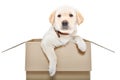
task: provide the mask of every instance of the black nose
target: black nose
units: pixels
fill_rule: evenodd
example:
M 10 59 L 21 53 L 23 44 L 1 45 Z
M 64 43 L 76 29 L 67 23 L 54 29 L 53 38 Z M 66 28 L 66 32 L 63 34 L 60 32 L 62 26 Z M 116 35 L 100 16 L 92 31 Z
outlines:
M 62 20 L 62 26 L 68 26 L 68 21 L 64 20 L 63 22 Z

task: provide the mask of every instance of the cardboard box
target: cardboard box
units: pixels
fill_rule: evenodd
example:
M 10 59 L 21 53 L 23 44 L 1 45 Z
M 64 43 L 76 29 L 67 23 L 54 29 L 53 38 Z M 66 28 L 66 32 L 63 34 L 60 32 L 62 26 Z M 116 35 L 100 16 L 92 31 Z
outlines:
M 58 59 L 57 67 L 57 71 L 55 77 L 54 75 L 53 80 L 90 80 L 91 63 L 91 47 L 90 42 L 86 42 L 87 46 L 87 51 L 83 54 L 85 55 L 81 55 L 81 53 L 78 49 L 76 45 L 73 43 L 71 42 L 66 45 L 55 49 L 56 54 Z M 39 39 L 35 39 L 28 41 L 26 44 L 26 77 L 27 79 L 25 80 L 49 80 L 51 79 L 48 72 L 48 61 L 46 57 L 41 48 L 40 44 L 41 40 Z

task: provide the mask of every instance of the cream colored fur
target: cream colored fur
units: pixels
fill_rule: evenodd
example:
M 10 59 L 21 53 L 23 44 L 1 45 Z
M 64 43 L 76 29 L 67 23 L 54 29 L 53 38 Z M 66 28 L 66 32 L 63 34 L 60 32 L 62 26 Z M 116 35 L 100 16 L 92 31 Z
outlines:
M 56 10 L 51 14 L 49 20 L 50 18 L 50 22 L 52 25 L 52 27 L 50 27 L 49 31 L 45 34 L 41 43 L 41 46 L 44 52 L 48 59 L 49 63 L 49 70 L 50 76 L 53 76 L 55 74 L 56 70 L 57 61 L 57 57 L 55 53 L 54 48 L 57 47 L 65 45 L 70 41 L 74 42 L 82 52 L 85 52 L 86 50 L 86 45 L 84 41 L 81 37 L 75 35 L 75 34 L 77 30 L 76 26 L 82 23 L 83 22 L 83 18 L 81 14 L 77 11 L 74 9 L 70 7 L 62 7 Z M 63 20 L 64 20 L 68 21 L 69 25 L 68 23 L 68 29 L 64 30 L 63 28 L 62 30 L 62 24 L 61 24 Z M 55 30 L 60 31 L 62 33 L 68 33 L 68 35 L 59 34 L 60 36 L 59 38 L 57 34 L 55 31 Z M 74 16 L 70 17 L 70 15 L 71 14 Z M 58 17 L 58 15 L 61 15 L 61 17 Z

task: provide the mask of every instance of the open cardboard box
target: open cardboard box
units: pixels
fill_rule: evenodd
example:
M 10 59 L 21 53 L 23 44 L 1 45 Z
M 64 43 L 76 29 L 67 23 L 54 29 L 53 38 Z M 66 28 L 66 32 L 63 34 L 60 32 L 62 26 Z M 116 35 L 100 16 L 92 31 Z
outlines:
M 53 80 L 90 80 L 91 63 L 91 46 L 90 42 L 86 41 L 85 41 L 87 45 L 87 51 L 83 54 L 85 55 L 81 55 L 81 53 L 78 49 L 76 45 L 74 43 L 70 42 L 66 45 L 55 49 L 55 53 L 56 53 L 58 59 L 57 66 L 57 71 L 54 77 L 53 76 Z M 26 43 L 26 68 L 25 66 L 26 70 L 26 80 L 49 80 L 51 79 L 49 75 L 48 68 L 48 62 L 47 58 L 43 52 L 40 45 L 41 40 L 39 39 L 35 39 L 31 40 L 27 42 Z
M 26 62 L 25 66 L 26 70 L 26 80 L 90 80 L 91 63 L 91 43 L 92 43 L 111 52 L 115 53 L 116 52 L 112 50 L 96 43 L 95 42 L 84 39 L 87 45 L 87 49 L 83 56 L 82 54 L 75 44 L 71 42 L 70 41 L 67 45 L 59 47 L 60 48 L 55 48 L 55 52 L 57 56 L 58 61 L 57 64 L 57 71 L 54 77 L 51 78 L 49 75 L 48 70 L 48 61 L 45 55 L 42 50 L 40 45 L 41 41 L 41 39 L 31 39 L 33 40 L 25 41 L 23 42 L 14 46 L 3 51 L 1 52 L 5 52 L 16 47 L 25 43 L 26 45 Z

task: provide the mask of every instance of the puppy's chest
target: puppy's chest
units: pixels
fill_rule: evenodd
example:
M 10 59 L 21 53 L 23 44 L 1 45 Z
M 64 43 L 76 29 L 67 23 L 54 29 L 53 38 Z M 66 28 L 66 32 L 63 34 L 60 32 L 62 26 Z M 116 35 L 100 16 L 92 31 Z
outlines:
M 65 45 L 69 42 L 71 38 L 67 38 L 61 37 L 63 38 L 59 38 L 58 40 L 60 44 L 56 46 L 56 47 L 60 46 Z

